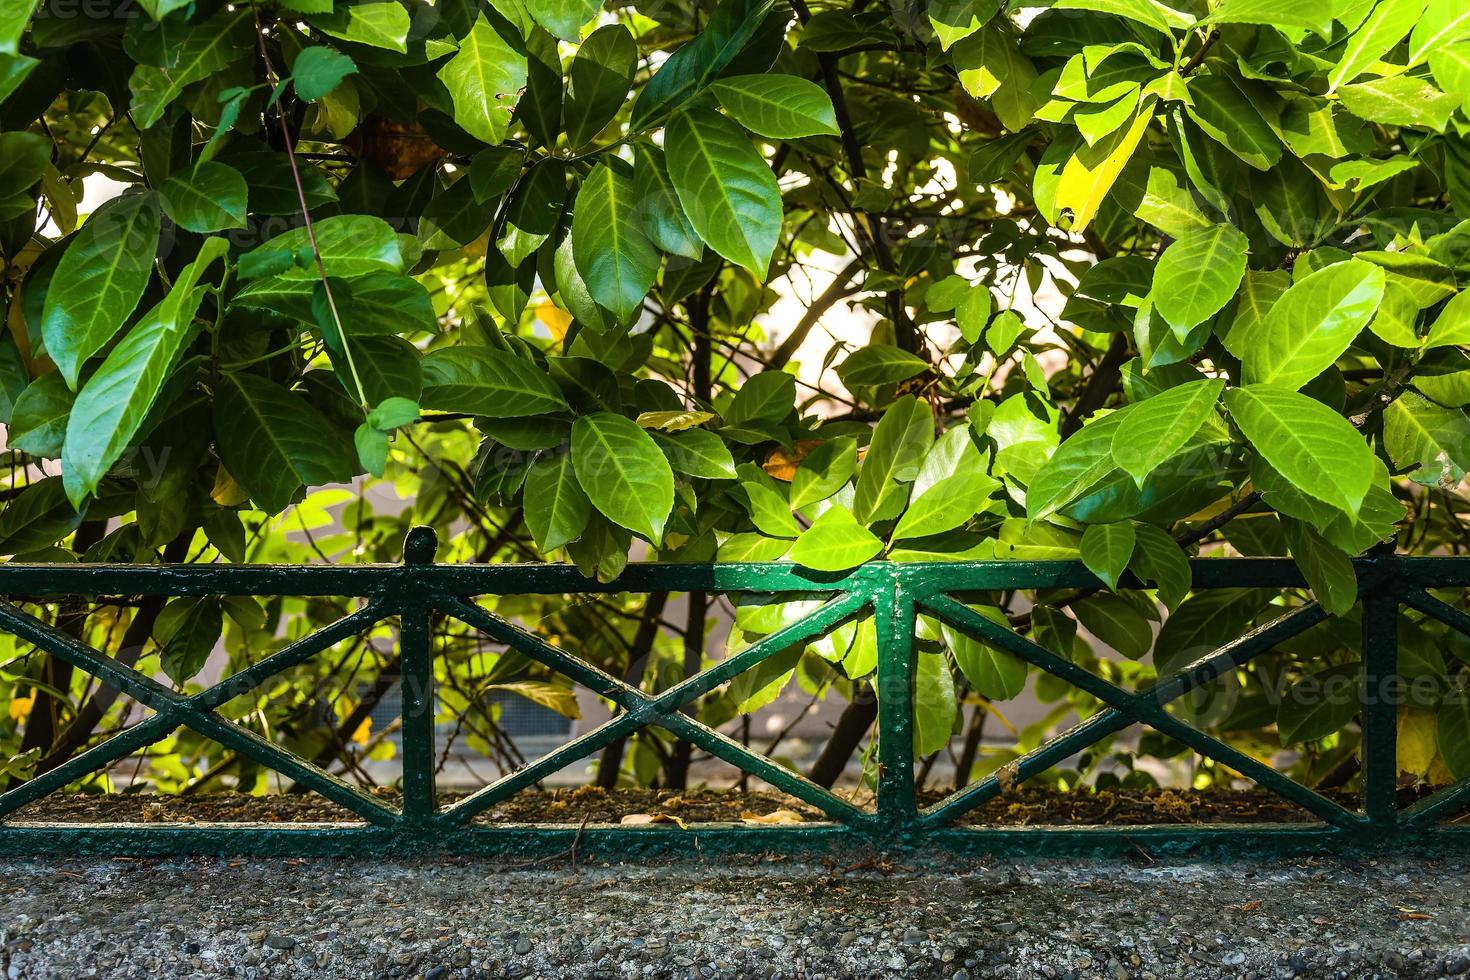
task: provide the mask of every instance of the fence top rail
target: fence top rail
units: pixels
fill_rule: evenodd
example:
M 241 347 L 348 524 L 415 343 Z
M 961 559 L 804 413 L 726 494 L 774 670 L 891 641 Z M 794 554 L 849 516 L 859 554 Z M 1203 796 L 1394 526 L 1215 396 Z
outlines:
M 63 564 L 0 564 L 0 596 L 105 595 L 229 595 L 372 596 L 387 592 L 424 591 L 457 596 L 535 594 L 704 591 L 798 593 L 867 592 L 901 586 L 918 594 L 1015 589 L 1086 588 L 1102 585 L 1080 561 L 989 560 L 964 562 L 871 562 L 844 573 L 825 573 L 790 563 L 634 563 L 613 581 L 601 582 L 585 577 L 575 566 L 562 564 L 435 564 L 421 556 L 403 565 Z M 1199 558 L 1190 560 L 1194 588 L 1262 587 L 1299 588 L 1306 584 L 1294 562 L 1285 558 Z M 1353 560 L 1360 581 L 1381 577 L 1416 587 L 1470 587 L 1470 558 L 1373 555 Z M 1141 582 L 1125 578 L 1123 587 L 1141 587 Z

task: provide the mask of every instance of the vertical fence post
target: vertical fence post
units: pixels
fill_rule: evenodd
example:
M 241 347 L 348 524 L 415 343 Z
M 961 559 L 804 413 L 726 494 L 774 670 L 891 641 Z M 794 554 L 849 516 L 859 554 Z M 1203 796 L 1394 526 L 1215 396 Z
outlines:
M 877 586 L 874 602 L 875 627 L 878 646 L 878 745 L 879 771 L 877 797 L 878 819 L 888 833 L 900 832 L 915 822 L 917 812 L 915 792 L 913 743 L 915 726 L 914 646 L 915 608 L 913 599 L 893 572 L 887 581 Z
M 402 709 L 403 816 L 409 828 L 421 828 L 428 824 L 436 808 L 435 770 L 434 685 L 431 644 L 431 620 L 433 609 L 425 594 L 427 590 L 408 577 L 400 594 L 400 649 Z M 404 548 L 405 566 L 426 566 L 432 563 L 437 547 L 437 537 L 432 527 L 418 526 L 409 531 Z
M 1397 821 L 1396 787 L 1398 771 L 1397 750 L 1397 724 L 1398 702 L 1403 692 L 1398 676 L 1398 628 L 1399 602 L 1392 575 L 1387 582 L 1376 582 L 1363 591 L 1362 602 L 1363 689 L 1362 800 L 1363 811 L 1376 829 L 1392 833 Z M 1383 555 L 1393 573 L 1393 555 Z

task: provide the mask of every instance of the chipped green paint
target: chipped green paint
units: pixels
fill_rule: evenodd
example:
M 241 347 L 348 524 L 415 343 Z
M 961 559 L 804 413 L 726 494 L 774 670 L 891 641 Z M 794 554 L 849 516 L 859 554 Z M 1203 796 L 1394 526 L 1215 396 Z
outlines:
M 1362 809 L 1350 810 L 1169 714 L 1166 705 L 1327 618 L 1315 603 L 1296 609 L 1200 658 L 1146 691 L 1125 691 L 969 609 L 953 596 L 968 591 L 1094 587 L 1099 582 L 1080 562 L 870 563 L 845 574 L 820 573 L 789 564 L 635 564 L 613 583 L 591 582 L 569 565 L 436 565 L 434 531 L 417 527 L 405 542 L 405 564 L 393 566 L 281 566 L 0 565 L 0 595 L 323 595 L 360 597 L 363 607 L 202 692 L 184 696 L 51 628 L 8 602 L 0 601 L 0 628 L 116 687 L 156 712 L 152 717 L 0 796 L 0 855 L 555 855 L 575 846 L 602 855 L 804 852 L 850 848 L 1030 856 L 1148 853 L 1218 856 L 1401 849 L 1424 853 L 1466 849 L 1470 829 L 1440 823 L 1470 803 L 1470 779 L 1403 810 L 1395 804 L 1396 710 L 1388 700 L 1365 703 Z M 1319 817 L 1321 824 L 1122 827 L 964 827 L 955 821 L 1005 789 L 992 775 L 925 809 L 914 800 L 913 713 L 914 618 L 920 609 L 1096 696 L 1104 709 L 1009 766 L 1008 778 L 1025 779 L 1133 723 L 1149 726 L 1238 771 Z M 679 712 L 681 707 L 783 649 L 815 637 L 862 609 L 872 609 L 878 636 L 879 774 L 876 808 L 865 810 Z M 689 591 L 782 593 L 826 597 L 816 612 L 659 694 L 649 695 L 490 613 L 471 600 L 482 595 Z M 797 826 L 706 825 L 695 828 L 475 824 L 474 816 L 615 740 L 647 726 L 658 726 L 817 808 L 831 821 Z M 545 757 L 451 804 L 439 804 L 434 777 L 431 616 L 438 613 L 458 620 L 612 701 L 621 713 Z M 405 690 L 403 808 L 395 808 L 217 714 L 215 708 L 392 615 L 399 617 Z M 56 825 L 15 821 L 17 809 L 183 727 L 193 729 L 348 808 L 363 822 L 324 825 Z M 1355 562 L 1361 597 L 1367 690 L 1379 689 L 1397 673 L 1396 623 L 1405 604 L 1470 634 L 1470 617 L 1426 590 L 1470 587 L 1470 558 L 1411 558 L 1378 553 Z M 1275 559 L 1205 559 L 1192 562 L 1194 588 L 1249 587 L 1300 588 L 1304 584 L 1292 561 Z

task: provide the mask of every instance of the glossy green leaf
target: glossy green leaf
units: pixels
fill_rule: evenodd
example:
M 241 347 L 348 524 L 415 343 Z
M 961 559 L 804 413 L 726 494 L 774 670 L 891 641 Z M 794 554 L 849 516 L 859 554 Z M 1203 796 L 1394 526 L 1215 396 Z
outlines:
M 579 538 L 587 526 L 591 513 L 591 503 L 578 480 L 569 453 L 558 453 L 533 463 L 526 477 L 523 505 L 526 524 L 541 551 L 549 552 Z
M 448 412 L 461 412 L 489 418 L 519 418 L 566 410 L 569 406 L 561 390 L 547 373 L 528 361 L 499 349 L 466 346 L 438 349 L 423 357 L 424 388 L 419 402 L 425 408 Z
M 992 700 L 1007 700 L 1017 697 L 1024 689 L 1028 674 L 1028 664 L 1016 657 L 944 624 L 941 629 L 943 637 L 958 666 L 976 693 Z M 1007 627 L 1003 613 L 990 607 L 982 607 L 975 611 Z
M 67 425 L 73 410 L 75 397 L 58 371 L 52 372 L 33 380 L 16 399 L 7 429 L 6 440 L 7 447 L 39 457 L 54 459 L 61 457 Z
M 752 521 L 760 532 L 768 536 L 782 538 L 795 538 L 801 531 L 793 516 L 788 502 L 783 495 L 765 483 L 747 480 L 742 482 L 741 489 L 747 499 L 747 508 Z
M 684 212 L 669 174 L 663 150 L 641 142 L 635 149 L 634 192 L 641 205 L 640 212 L 646 232 L 659 249 L 670 254 L 697 261 L 703 253 L 704 245 Z
M 1246 382 L 1297 389 L 1316 377 L 1338 359 L 1369 322 L 1384 297 L 1385 273 L 1380 267 L 1358 260 L 1336 263 L 1319 270 L 1294 284 L 1273 304 L 1259 328 L 1251 332 L 1243 352 Z
M 929 363 L 918 356 L 890 345 L 879 344 L 860 349 L 849 355 L 838 368 L 838 374 L 844 385 L 851 389 L 861 386 L 871 386 L 893 384 L 906 380 L 929 369 Z
M 318 101 L 334 92 L 347 76 L 357 73 L 357 66 L 349 56 L 326 46 L 313 46 L 302 51 L 291 66 L 296 92 L 299 98 L 309 102 Z
M 764 280 L 781 232 L 783 214 L 780 191 L 772 171 L 744 134 L 717 113 L 698 109 L 678 115 L 666 128 L 665 147 L 671 179 L 688 220 L 703 241 L 721 255 Z
M 585 178 L 577 195 L 572 229 L 573 253 L 577 268 L 593 299 L 623 322 L 630 320 L 639 309 L 657 274 L 661 257 L 645 232 L 633 178 L 606 163 L 601 163 Z
M 1087 567 L 1110 588 L 1116 589 L 1119 578 L 1127 568 L 1132 558 L 1136 541 L 1136 534 L 1132 524 L 1126 521 L 1106 524 L 1091 525 L 1084 532 L 1081 543 L 1081 559 Z
M 637 44 L 623 24 L 609 24 L 594 31 L 580 46 L 567 72 L 566 95 L 562 110 L 563 124 L 569 146 L 575 149 L 587 145 L 611 122 L 625 101 L 638 61 Z
M 1321 739 L 1342 729 L 1360 712 L 1362 667 L 1357 662 L 1327 668 L 1301 678 L 1287 690 L 1278 707 L 1277 726 L 1281 745 L 1287 746 Z
M 1373 479 L 1374 457 L 1365 440 L 1346 419 L 1316 400 L 1285 388 L 1265 384 L 1228 390 L 1224 397 L 1233 419 L 1250 442 L 1251 446 L 1297 489 L 1350 515 L 1357 512 Z
M 1118 465 L 1131 475 L 1138 486 L 1162 463 L 1180 452 L 1212 415 L 1224 386 L 1223 379 L 1202 379 L 1174 387 L 1139 404 L 1117 425 L 1112 438 L 1111 453 Z
M 354 455 L 337 439 L 330 437 L 332 426 L 304 397 L 258 375 L 234 372 L 222 374 L 215 389 L 214 416 L 216 440 L 220 455 L 231 476 L 246 490 L 257 507 L 269 514 L 284 510 L 300 487 L 346 481 L 354 470 Z
M 898 516 L 908 495 L 908 486 L 916 476 L 924 456 L 934 439 L 933 417 L 928 403 L 907 395 L 890 406 L 876 427 L 865 459 L 859 473 L 852 510 L 857 519 L 866 523 Z
M 651 437 L 631 420 L 605 411 L 577 418 L 572 431 L 571 456 L 578 480 L 594 507 L 609 519 L 657 544 L 662 540 L 665 524 L 673 505 L 673 473 L 668 461 Z
M 106 203 L 91 216 L 67 246 L 52 281 L 67 284 L 65 289 L 50 289 L 46 294 L 42 325 L 47 351 L 70 386 L 75 389 L 83 364 L 115 335 L 135 308 L 152 273 L 154 256 L 158 246 L 160 224 L 158 196 L 152 193 L 127 194 Z
M 172 62 L 166 69 L 144 64 L 134 66 L 129 83 L 131 94 L 130 114 L 133 122 L 140 130 L 149 129 L 159 122 L 167 109 L 191 84 L 203 80 L 245 57 L 253 57 L 255 49 L 253 9 L 247 5 L 221 8 L 214 16 L 189 27 L 171 54 Z M 399 6 L 405 21 L 408 14 Z
M 715 433 L 700 429 L 672 433 L 654 432 L 653 437 L 663 450 L 675 472 L 698 478 L 711 479 L 736 479 L 735 463 L 729 448 Z
M 438 76 L 448 90 L 453 101 L 455 122 L 473 136 L 486 143 L 497 144 L 503 140 L 518 98 L 527 81 L 527 55 L 502 37 L 486 17 L 478 16 L 457 52 L 439 71 Z
M 981 471 L 959 473 L 940 479 L 911 502 L 890 537 L 895 541 L 937 534 L 957 528 L 985 509 L 991 495 L 1000 488 L 1000 482 Z
M 200 673 L 223 633 L 222 605 L 217 597 L 173 599 L 159 617 L 153 634 L 160 642 L 160 666 L 165 674 L 178 688 Z
M 672 53 L 660 66 L 638 95 L 632 111 L 632 125 L 637 129 L 648 129 L 703 91 L 711 80 L 721 76 L 761 28 L 774 4 L 774 0 L 723 0 L 697 35 Z
M 1235 294 L 1244 276 L 1248 243 L 1247 237 L 1231 225 L 1221 224 L 1188 232 L 1166 249 L 1156 265 L 1153 280 L 1154 308 L 1168 321 L 1177 338 L 1183 339 L 1189 331 L 1221 310 Z
M 394 0 L 368 1 L 329 8 L 330 12 L 312 16 L 310 22 L 325 33 L 344 40 L 406 54 L 411 25 L 408 9 Z
M 1357 77 L 1401 42 L 1423 13 L 1428 0 L 1381 0 L 1347 42 L 1340 57 L 1328 76 L 1328 90 L 1332 91 Z
M 724 413 L 724 422 L 735 425 L 756 421 L 778 422 L 786 418 L 791 411 L 795 395 L 795 377 L 782 371 L 765 371 L 746 380 Z
M 1337 90 L 1343 105 L 1355 115 L 1370 122 L 1442 132 L 1448 126 L 1450 118 L 1462 100 L 1459 95 L 1444 93 L 1422 79 L 1403 75 L 1398 75 L 1344 86 Z
M 780 140 L 822 135 L 837 135 L 838 131 L 834 109 L 826 91 L 815 83 L 794 75 L 765 74 L 727 77 L 711 84 L 711 89 L 729 114 L 745 128 L 761 136 Z
M 601 0 L 526 0 L 525 7 L 536 21 L 557 37 L 566 41 L 577 41 L 580 29 L 595 17 L 602 5 Z
M 953 731 L 958 709 L 953 677 L 946 659 L 941 654 L 921 652 L 915 658 L 913 707 L 914 715 L 914 751 L 916 756 L 923 757 L 941 751 L 948 743 Z
M 142 426 L 181 350 L 192 334 L 193 319 L 204 296 L 198 284 L 209 267 L 226 253 L 228 245 L 224 239 L 212 238 L 205 241 L 197 258 L 179 274 L 168 294 L 113 349 L 79 391 L 68 425 L 62 460 L 67 495 L 76 505 L 96 490 L 103 477 L 119 458 Z
M 1136 539 L 1130 569 L 1141 579 L 1155 588 L 1160 601 L 1171 611 L 1179 605 L 1188 593 L 1191 583 L 1191 573 L 1186 554 L 1168 533 L 1153 525 L 1139 524 L 1134 527 Z
M 244 177 L 231 167 L 215 162 L 207 162 L 175 175 L 161 185 L 159 191 L 164 212 L 179 226 L 197 234 L 246 227 L 248 188 Z
M 800 536 L 787 554 L 788 559 L 809 568 L 822 571 L 842 571 L 859 565 L 877 555 L 882 549 L 882 542 L 858 522 L 851 511 L 839 504 L 835 504 L 822 512 Z
M 790 500 L 792 509 L 800 509 L 831 497 L 851 480 L 857 463 L 857 447 L 855 439 L 847 436 L 826 441 L 812 450 L 800 463 L 792 477 Z
M 315 221 L 313 228 L 316 244 L 328 276 L 350 278 L 385 270 L 399 273 L 403 270 L 404 259 L 395 231 L 382 219 L 372 215 L 342 214 Z M 269 256 L 283 253 L 302 257 L 302 261 L 275 272 L 284 280 L 318 280 L 319 274 L 311 253 L 311 240 L 304 226 L 280 234 L 243 256 L 241 262 L 253 256 Z

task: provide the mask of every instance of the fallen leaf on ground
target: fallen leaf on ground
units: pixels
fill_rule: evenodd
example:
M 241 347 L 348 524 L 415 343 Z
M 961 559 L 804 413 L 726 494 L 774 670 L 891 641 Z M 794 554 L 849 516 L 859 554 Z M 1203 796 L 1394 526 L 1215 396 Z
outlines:
M 750 811 L 744 811 L 741 815 L 741 821 L 748 823 L 781 825 L 805 823 L 805 819 L 801 814 L 786 808 L 780 808 L 764 815 L 760 815 Z
M 644 826 L 662 823 L 672 823 L 677 825 L 682 829 L 687 829 L 687 824 L 681 819 L 668 813 L 641 814 L 629 814 L 622 817 L 620 824 L 630 826 Z

